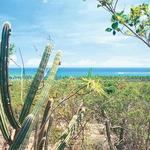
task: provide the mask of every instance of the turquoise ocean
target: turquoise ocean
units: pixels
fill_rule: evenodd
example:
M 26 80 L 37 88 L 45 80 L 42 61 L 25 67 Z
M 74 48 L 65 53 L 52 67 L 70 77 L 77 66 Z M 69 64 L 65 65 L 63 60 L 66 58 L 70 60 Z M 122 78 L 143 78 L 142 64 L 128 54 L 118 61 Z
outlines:
M 150 76 L 150 68 L 59 68 L 57 73 L 57 77 L 78 77 L 90 75 L 93 76 Z M 15 77 L 20 77 L 21 73 L 21 69 L 19 68 L 10 68 L 9 71 L 9 76 L 14 78 Z M 33 77 L 35 74 L 37 70 L 37 68 L 25 68 L 25 76 L 28 76 Z M 46 75 L 50 70 L 51 69 L 47 68 L 45 74 Z

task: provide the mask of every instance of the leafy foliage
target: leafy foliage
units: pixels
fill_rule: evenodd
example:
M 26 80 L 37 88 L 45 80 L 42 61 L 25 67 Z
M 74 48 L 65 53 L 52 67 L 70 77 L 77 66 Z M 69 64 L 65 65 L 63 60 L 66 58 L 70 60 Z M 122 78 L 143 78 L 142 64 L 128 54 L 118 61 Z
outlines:
M 129 11 L 121 10 L 121 11 L 116 8 L 118 8 L 117 6 L 119 2 L 119 0 L 96 0 L 98 1 L 97 8 L 99 8 L 101 7 L 110 12 L 111 16 L 111 26 L 107 28 L 106 29 L 107 32 L 112 32 L 113 35 L 115 35 L 119 32 L 125 35 L 130 36 L 134 36 L 141 40 L 142 41 L 149 47 L 150 47 L 150 6 L 148 3 L 144 3 L 136 6 L 131 7 Z M 121 0 L 120 2 L 122 2 Z
M 50 139 L 49 143 L 52 145 L 57 142 L 63 131 L 67 128 L 70 121 L 78 109 L 81 102 L 83 102 L 87 110 L 86 113 L 86 119 L 88 119 L 88 123 L 98 122 L 99 124 L 103 124 L 105 120 L 103 120 L 101 112 L 101 108 L 104 109 L 110 121 L 111 125 L 111 134 L 117 138 L 115 145 L 119 148 L 121 129 L 125 128 L 123 135 L 124 139 L 123 143 L 123 147 L 127 148 L 140 150 L 146 147 L 146 143 L 148 136 L 148 131 L 150 115 L 150 109 L 149 111 L 150 101 L 150 91 L 149 78 L 134 77 L 117 77 L 119 78 L 105 77 L 102 78 L 98 77 L 94 77 L 90 78 L 90 82 L 88 77 L 81 78 L 72 79 L 74 78 L 68 78 L 56 80 L 50 93 L 50 98 L 53 98 L 54 103 L 53 106 L 54 108 L 61 102 L 64 97 L 75 90 L 71 89 L 78 89 L 82 84 L 86 86 L 86 88 L 81 90 L 73 96 L 67 101 L 61 104 L 59 108 L 54 113 L 54 117 L 53 124 L 51 128 L 51 133 L 49 139 Z M 107 98 L 95 90 L 91 89 L 89 85 L 87 89 L 88 83 L 95 82 L 104 90 L 107 95 Z M 17 99 L 16 94 L 12 93 L 16 104 L 13 106 L 18 109 L 21 104 Z M 17 81 L 13 80 L 13 85 L 17 85 Z M 28 81 L 26 84 L 29 85 Z
M 15 44 L 10 44 L 9 51 L 9 55 L 11 55 L 15 53 Z

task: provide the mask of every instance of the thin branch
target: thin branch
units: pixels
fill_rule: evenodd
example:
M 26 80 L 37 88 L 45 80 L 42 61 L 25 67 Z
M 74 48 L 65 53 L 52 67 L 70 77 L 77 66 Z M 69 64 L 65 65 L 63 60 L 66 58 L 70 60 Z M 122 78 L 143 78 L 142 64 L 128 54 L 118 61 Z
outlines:
M 41 53 L 40 55 L 39 50 L 34 44 L 33 47 L 34 48 L 36 53 L 37 53 L 37 55 L 41 57 Z
M 110 150 L 115 150 L 115 149 L 112 143 L 111 136 L 110 122 L 107 116 L 105 111 L 102 109 L 101 110 L 102 115 L 105 120 L 105 125 L 106 131 L 107 139 L 109 146 Z
M 122 23 L 122 25 L 123 25 L 130 31 L 139 39 L 142 41 L 150 48 L 150 47 L 149 43 L 146 42 L 148 41 L 146 41 L 134 31 L 125 23 Z M 116 16 L 116 12 L 112 10 L 110 10 L 114 16 L 115 14 Z M 116 19 L 119 21 L 117 18 Z
M 117 3 L 118 5 L 118 0 L 116 0 L 114 7 L 114 11 L 116 11 Z
M 146 41 L 135 32 L 126 24 L 124 23 L 122 24 L 129 30 L 138 38 L 142 41 L 150 48 L 150 45 L 146 42 L 148 41 Z
M 21 68 L 21 66 L 20 65 L 15 62 L 17 61 L 15 61 L 11 58 L 8 59 L 11 60 L 17 67 Z
M 66 97 L 53 109 L 51 113 L 52 113 L 63 103 L 67 100 L 69 99 L 78 93 L 78 92 L 86 87 L 86 85 L 85 85 L 81 87 L 73 93 L 70 94 Z
M 122 23 L 123 27 L 124 26 L 130 31 L 139 39 L 143 42 L 150 48 L 150 44 L 139 35 L 129 27 L 126 23 Z M 116 15 L 116 13 L 114 9 L 112 8 L 111 7 L 111 6 L 106 4 L 105 6 L 112 15 Z M 101 3 L 101 1 L 99 0 L 98 1 Z M 119 21 L 117 18 L 116 19 Z M 118 2 L 117 1 L 117 3 L 118 3 Z M 104 6 L 103 7 L 104 9 Z
M 24 83 L 24 79 L 23 81 L 25 73 L 24 62 L 23 58 L 20 47 L 19 49 L 19 52 L 22 64 L 21 71 L 21 102 L 23 105 L 23 95 Z
M 24 61 L 21 50 L 19 47 L 19 52 L 22 64 L 23 73 L 23 77 L 25 74 L 25 68 Z
M 72 93 L 72 92 L 61 101 L 54 109 L 52 109 L 51 113 L 50 113 L 45 122 L 42 126 L 41 129 L 42 130 L 47 122 L 50 118 L 53 112 L 63 103 L 68 100 L 75 95 L 81 90 L 85 88 L 87 86 L 85 85 L 81 87 L 75 91 L 75 89 L 71 90 L 76 92 Z M 40 134 L 40 131 L 39 132 Z

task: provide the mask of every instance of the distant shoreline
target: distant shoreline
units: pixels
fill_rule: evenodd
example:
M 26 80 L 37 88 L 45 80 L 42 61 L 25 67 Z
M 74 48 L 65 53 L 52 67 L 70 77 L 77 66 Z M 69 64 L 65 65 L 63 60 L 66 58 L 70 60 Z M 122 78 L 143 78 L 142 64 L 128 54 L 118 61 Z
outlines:
M 93 67 L 85 68 L 67 68 L 61 67 L 58 69 L 57 76 L 58 77 L 74 77 L 91 76 L 145 76 L 150 77 L 150 68 L 91 68 Z M 9 68 L 9 75 L 12 77 L 20 77 L 21 75 L 21 68 Z M 35 75 L 38 68 L 25 68 L 25 75 L 33 77 Z M 45 77 L 50 70 L 50 68 L 47 68 L 45 72 Z

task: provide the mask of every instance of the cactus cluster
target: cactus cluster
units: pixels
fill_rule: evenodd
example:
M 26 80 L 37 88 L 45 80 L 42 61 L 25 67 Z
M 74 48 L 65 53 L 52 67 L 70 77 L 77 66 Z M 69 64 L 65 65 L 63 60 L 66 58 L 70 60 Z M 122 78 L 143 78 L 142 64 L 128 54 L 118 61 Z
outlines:
M 41 111 L 45 103 L 47 102 L 47 106 L 46 106 L 40 126 L 36 129 L 35 135 L 34 150 L 48 149 L 48 133 L 52 124 L 52 120 L 53 120 L 51 111 L 52 101 L 49 100 L 49 93 L 54 83 L 55 76 L 61 60 L 61 52 L 58 52 L 55 57 L 51 70 L 45 82 L 46 82 L 40 93 L 39 99 L 31 111 L 31 107 L 37 93 L 39 86 L 41 82 L 44 77 L 44 73 L 51 53 L 52 48 L 52 44 L 48 44 L 45 48 L 39 67 L 35 76 L 32 82 L 24 101 L 23 107 L 20 114 L 18 119 L 14 114 L 13 111 L 11 99 L 9 88 L 9 76 L 8 72 L 9 58 L 9 38 L 11 33 L 11 29 L 10 24 L 6 22 L 3 26 L 1 41 L 0 46 L 0 91 L 1 95 L 0 106 L 0 128 L 2 133 L 5 140 L 9 146 L 9 150 L 21 150 L 25 149 L 28 143 L 29 138 L 32 132 L 34 127 L 39 123 L 38 115 Z M 60 139 L 56 145 L 56 149 L 61 149 L 64 144 L 66 145 L 69 139 L 73 135 L 73 129 L 78 128 L 78 121 L 83 118 L 81 117 L 83 113 L 82 108 L 73 118 L 69 125 L 68 129 L 63 133 Z M 11 135 L 10 130 L 10 126 L 15 131 L 14 135 Z M 63 141 L 62 139 L 63 136 Z
M 61 56 L 60 52 L 57 53 L 47 81 L 46 85 L 41 93 L 40 100 L 35 106 L 35 107 L 31 113 L 29 114 L 31 106 L 36 94 L 41 81 L 42 80 L 44 76 L 44 72 L 46 68 L 52 48 L 52 45 L 50 44 L 47 45 L 44 52 L 37 72 L 33 80 L 28 93 L 25 99 L 24 104 L 22 110 L 20 114 L 19 121 L 16 118 L 13 112 L 12 106 L 11 103 L 11 98 L 9 88 L 9 77 L 8 73 L 9 53 L 9 38 L 11 33 L 11 29 L 10 24 L 6 22 L 3 27 L 1 40 L 0 55 L 0 90 L 1 94 L 0 109 L 0 127 L 3 135 L 5 139 L 10 146 L 9 150 L 10 149 L 14 150 L 19 148 L 22 143 L 24 140 L 26 135 L 28 134 L 29 130 L 35 119 L 37 114 L 48 99 L 48 94 L 52 84 L 59 65 L 61 60 Z M 12 140 L 9 130 L 8 125 L 8 121 L 12 127 L 16 130 L 16 134 L 14 138 Z

